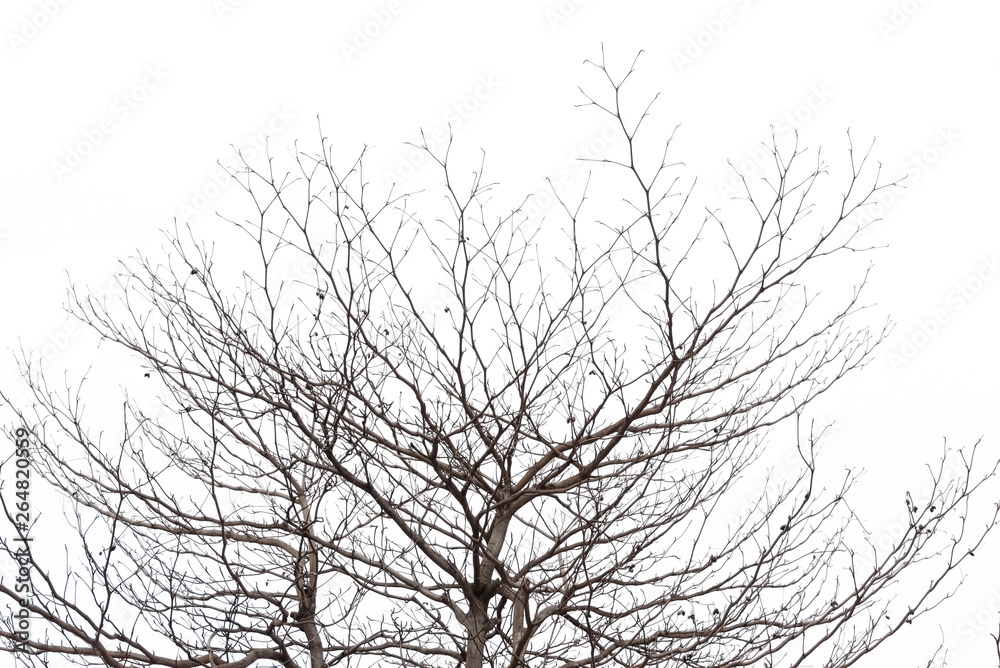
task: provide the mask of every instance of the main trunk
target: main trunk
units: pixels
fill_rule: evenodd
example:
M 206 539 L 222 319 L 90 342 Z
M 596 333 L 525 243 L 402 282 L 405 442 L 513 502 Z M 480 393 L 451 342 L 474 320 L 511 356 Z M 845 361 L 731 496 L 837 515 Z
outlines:
M 475 575 L 475 588 L 469 604 L 469 610 L 466 620 L 466 626 L 468 637 L 466 656 L 466 668 L 481 668 L 484 664 L 484 651 L 490 622 L 489 609 L 490 600 L 498 593 L 492 585 L 511 518 L 504 514 L 497 518 L 489 533 L 485 552 L 480 561 L 478 571 Z
M 488 608 L 489 600 L 484 596 L 475 598 L 470 605 L 470 609 L 467 621 L 468 638 L 466 656 L 466 668 L 481 668 L 484 664 L 484 650 L 486 642 L 488 621 Z

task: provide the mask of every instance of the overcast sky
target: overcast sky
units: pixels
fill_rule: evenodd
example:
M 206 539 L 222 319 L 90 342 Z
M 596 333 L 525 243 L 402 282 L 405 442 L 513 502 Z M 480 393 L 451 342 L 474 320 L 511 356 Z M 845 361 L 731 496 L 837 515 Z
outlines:
M 542 192 L 544 179 L 571 169 L 570 191 L 586 180 L 574 158 L 616 140 L 597 114 L 581 108 L 579 86 L 596 86 L 595 70 L 583 62 L 601 58 L 601 43 L 612 69 L 623 73 L 640 49 L 634 91 L 636 105 L 659 91 L 652 121 L 668 129 L 679 124 L 674 156 L 696 177 L 699 207 L 717 205 L 729 184 L 728 160 L 753 174 L 761 141 L 798 130 L 802 145 L 823 148 L 834 181 L 847 173 L 846 130 L 865 148 L 872 140 L 887 181 L 907 175 L 907 188 L 884 191 L 879 211 L 885 218 L 864 239 L 887 247 L 875 253 L 867 301 L 876 305 L 865 317 L 875 324 L 890 316 L 896 327 L 873 362 L 815 405 L 815 417 L 838 421 L 825 457 L 829 466 L 867 469 L 855 506 L 876 538 L 893 530 L 904 516 L 903 491 L 919 488 L 943 446 L 967 447 L 980 438 L 983 460 L 1000 458 L 996 341 L 1000 298 L 1000 226 L 996 217 L 1000 52 L 996 35 L 1000 4 L 983 0 L 901 0 L 653 2 L 583 0 L 479 2 L 396 0 L 353 2 L 230 0 L 148 3 L 102 0 L 6 0 L 0 13 L 4 148 L 0 168 L 4 206 L 0 221 L 1 377 L 5 391 L 17 378 L 10 351 L 21 347 L 45 359 L 51 373 L 84 367 L 95 359 L 93 340 L 77 332 L 62 310 L 68 283 L 107 291 L 119 260 L 137 252 L 156 257 L 175 218 L 210 240 L 219 224 L 214 212 L 237 214 L 246 195 L 222 180 L 217 162 L 233 164 L 232 146 L 259 153 L 266 137 L 272 154 L 287 157 L 293 141 L 312 148 L 322 130 L 345 159 L 371 145 L 370 179 L 380 186 L 420 168 L 406 142 L 455 130 L 455 153 L 471 160 L 486 152 L 488 175 L 511 198 Z M 992 540 L 962 594 L 864 665 L 917 665 L 943 637 L 952 644 L 952 666 L 989 666 L 1000 606 L 1000 579 L 986 565 L 1000 557 L 1000 541 Z M 846 275 L 832 270 L 815 288 L 842 286 Z M 95 396 L 92 416 L 116 410 Z

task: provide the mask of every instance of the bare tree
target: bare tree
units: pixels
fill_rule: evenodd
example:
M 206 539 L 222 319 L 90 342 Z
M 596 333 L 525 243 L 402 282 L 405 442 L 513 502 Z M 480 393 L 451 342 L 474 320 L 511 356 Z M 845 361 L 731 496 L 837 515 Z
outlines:
M 448 155 L 423 147 L 441 176 L 447 216 L 422 216 L 412 207 L 418 196 L 393 194 L 373 205 L 361 158 L 340 170 L 326 139 L 317 154 L 296 153 L 294 175 L 250 166 L 232 173 L 256 205 L 254 217 L 234 222 L 251 253 L 229 243 L 221 254 L 175 232 L 169 265 L 141 258 L 125 263 L 123 314 L 73 290 L 70 309 L 102 337 L 137 355 L 136 378 L 168 388 L 164 414 L 127 400 L 118 444 L 110 447 L 84 425 L 80 391 L 55 392 L 29 355 L 20 362 L 37 408 L 17 411 L 35 449 L 34 472 L 71 499 L 81 542 L 66 564 L 32 552 L 34 637 L 23 643 L 9 624 L 0 634 L 27 661 L 46 666 L 48 657 L 112 667 L 402 666 L 849 666 L 951 594 L 950 576 L 998 522 L 995 508 L 975 530 L 966 526 L 970 496 L 997 468 L 974 475 L 972 456 L 942 457 L 920 502 L 898 500 L 909 529 L 887 550 L 878 549 L 848 504 L 854 474 L 836 482 L 816 466 L 820 429 L 803 417 L 805 407 L 849 372 L 863 367 L 886 332 L 855 325 L 865 273 L 841 303 L 829 306 L 803 287 L 810 270 L 859 250 L 841 228 L 882 189 L 868 153 L 849 152 L 850 176 L 836 206 L 813 207 L 826 165 L 772 143 L 767 180 L 745 183 L 746 197 L 727 210 L 688 214 L 693 190 L 671 176 L 666 140 L 647 169 L 650 141 L 637 139 L 649 107 L 635 120 L 622 105 L 622 85 L 600 64 L 607 92 L 585 102 L 620 125 L 625 140 L 598 167 L 614 209 L 597 221 L 585 196 L 540 222 L 516 209 L 500 218 L 488 212 L 490 186 L 477 169 L 467 190 L 458 185 Z M 797 445 L 796 473 L 783 483 L 758 488 L 762 463 L 781 440 Z M 227 285 L 229 258 L 239 258 L 241 287 Z M 22 598 L 6 580 L 0 590 L 13 606 Z M 897 589 L 908 573 L 920 573 L 920 586 Z

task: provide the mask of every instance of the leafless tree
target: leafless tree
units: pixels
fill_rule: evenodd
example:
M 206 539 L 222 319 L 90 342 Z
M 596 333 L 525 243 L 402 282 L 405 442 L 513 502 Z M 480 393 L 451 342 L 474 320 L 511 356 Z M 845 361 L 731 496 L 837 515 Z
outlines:
M 45 666 L 50 657 L 108 667 L 532 666 L 849 666 L 952 594 L 952 575 L 998 522 L 995 507 L 973 528 L 968 517 L 970 497 L 997 469 L 973 472 L 972 448 L 932 466 L 924 495 L 897 502 L 908 529 L 889 549 L 880 549 L 848 504 L 854 474 L 835 480 L 816 464 L 821 430 L 804 417 L 806 407 L 847 373 L 863 367 L 886 332 L 858 324 L 864 270 L 841 302 L 819 301 L 804 286 L 813 268 L 858 257 L 848 222 L 883 186 L 868 154 L 850 150 L 846 189 L 831 206 L 814 206 L 827 175 L 821 158 L 804 165 L 808 151 L 771 144 L 767 179 L 744 182 L 746 196 L 724 210 L 690 213 L 695 186 L 683 184 L 663 140 L 651 162 L 647 109 L 633 119 L 620 95 L 627 76 L 615 79 L 602 63 L 595 65 L 608 86 L 583 104 L 618 122 L 624 139 L 593 167 L 598 183 L 542 221 L 515 209 L 502 217 L 489 213 L 491 186 L 477 169 L 467 189 L 458 184 L 447 151 L 424 150 L 441 177 L 441 190 L 424 196 L 429 211 L 444 196 L 446 215 L 421 215 L 416 194 L 389 193 L 373 206 L 362 157 L 340 169 L 326 139 L 317 153 L 296 152 L 293 174 L 248 164 L 232 174 L 256 205 L 252 218 L 230 221 L 246 236 L 217 252 L 175 230 L 169 264 L 138 258 L 123 264 L 124 305 L 117 308 L 71 290 L 71 310 L 102 337 L 134 354 L 136 382 L 163 383 L 165 413 L 127 398 L 119 443 L 111 446 L 85 426 L 80 389 L 56 391 L 28 354 L 20 360 L 35 408 L 17 410 L 36 451 L 35 474 L 70 498 L 81 543 L 64 557 L 32 552 L 34 636 L 20 647 L 25 661 Z M 779 483 L 763 465 L 783 441 L 798 453 L 793 475 Z M 0 632 L 11 652 L 19 640 L 9 623 Z M 4 580 L 0 592 L 15 606 L 21 596 Z M 613 193 L 601 214 L 591 200 L 602 191 Z

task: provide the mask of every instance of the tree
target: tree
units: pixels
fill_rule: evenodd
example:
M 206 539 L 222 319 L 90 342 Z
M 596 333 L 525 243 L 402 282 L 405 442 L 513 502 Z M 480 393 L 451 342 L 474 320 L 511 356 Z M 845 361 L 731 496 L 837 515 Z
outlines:
M 800 168 L 805 150 L 770 147 L 769 178 L 759 184 L 744 180 L 745 198 L 693 221 L 666 149 L 647 169 L 648 145 L 637 138 L 650 107 L 634 120 L 622 106 L 621 89 L 635 69 L 616 79 L 600 63 L 608 91 L 585 102 L 621 125 L 621 154 L 595 160 L 618 204 L 603 223 L 589 217 L 583 196 L 543 222 L 516 209 L 499 219 L 488 212 L 490 190 L 479 168 L 464 195 L 445 152 L 422 146 L 441 175 L 448 216 L 417 215 L 410 204 L 418 196 L 390 193 L 373 206 L 361 157 L 341 170 L 326 139 L 317 154 L 297 153 L 294 178 L 247 164 L 233 175 L 255 205 L 255 218 L 233 222 L 252 254 L 222 256 L 175 231 L 168 265 L 140 258 L 124 263 L 122 320 L 111 307 L 71 291 L 71 310 L 102 337 L 137 356 L 136 382 L 163 382 L 170 411 L 156 416 L 136 400 L 127 400 L 119 446 L 106 446 L 85 427 L 80 390 L 57 395 L 29 355 L 20 362 L 37 408 L 17 410 L 35 448 L 34 472 L 72 501 L 82 555 L 63 578 L 47 555 L 32 554 L 34 636 L 20 647 L 40 666 L 50 657 L 106 666 L 470 666 L 849 666 L 948 596 L 947 580 L 998 522 L 995 510 L 975 532 L 967 528 L 969 498 L 997 469 L 974 476 L 972 455 L 949 469 L 947 454 L 932 471 L 924 500 L 904 502 L 908 528 L 889 550 L 879 550 L 847 503 L 854 474 L 836 482 L 816 466 L 821 433 L 803 416 L 806 407 L 847 373 L 862 368 L 886 332 L 855 325 L 864 278 L 832 308 L 802 287 L 812 268 L 859 251 L 843 228 L 884 186 L 852 145 L 846 191 L 828 212 L 812 205 L 827 170 L 821 160 Z M 796 475 L 760 489 L 747 482 L 782 439 L 796 445 Z M 227 288 L 226 258 L 241 258 L 241 287 Z M 901 577 L 932 573 L 929 583 L 894 595 Z M 15 606 L 22 596 L 4 580 L 0 592 Z M 0 633 L 12 651 L 19 639 L 9 623 Z M 442 298 L 431 306 L 427 286 L 437 284 Z

